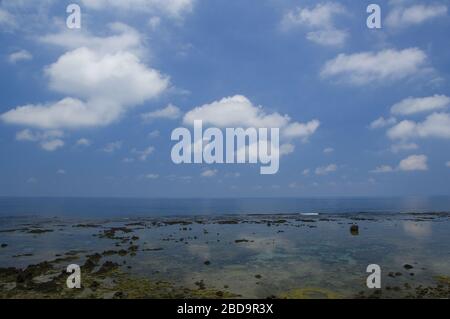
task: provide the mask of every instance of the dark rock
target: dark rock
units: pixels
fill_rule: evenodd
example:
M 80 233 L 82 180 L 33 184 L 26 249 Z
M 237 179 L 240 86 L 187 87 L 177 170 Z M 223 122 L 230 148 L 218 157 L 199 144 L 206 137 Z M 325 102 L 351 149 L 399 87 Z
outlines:
M 208 265 L 207 266 L 211 264 L 211 262 L 210 261 L 206 261 L 205 260 L 204 265 Z
M 71 227 L 78 228 L 97 228 L 101 227 L 99 225 L 91 224 L 77 224 L 79 225 L 74 225 Z
M 110 261 L 106 261 L 100 268 L 96 273 L 97 274 L 105 274 L 118 268 L 119 266 L 119 264 Z
M 409 264 L 405 264 L 403 267 L 407 270 L 413 269 L 414 267 L 413 266 Z
M 235 243 L 243 243 L 254 242 L 246 239 L 238 239 L 240 240 L 235 240 Z
M 8 244 L 4 244 L 6 243 L 2 244 L 1 243 L 1 248 L 4 248 L 8 247 Z
M 34 234 L 41 234 L 51 232 L 53 232 L 53 230 L 47 229 L 35 229 L 27 231 L 27 233 Z
M 350 233 L 354 236 L 358 236 L 359 234 L 359 226 L 355 224 L 351 226 L 350 229 Z

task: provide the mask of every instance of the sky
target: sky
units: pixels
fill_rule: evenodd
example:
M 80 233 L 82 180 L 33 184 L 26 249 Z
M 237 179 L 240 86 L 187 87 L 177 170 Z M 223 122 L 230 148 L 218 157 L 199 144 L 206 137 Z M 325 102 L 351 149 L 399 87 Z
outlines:
M 0 0 L 0 196 L 191 197 L 278 197 L 450 195 L 450 41 L 449 1 L 388 0 L 383 1 L 167 0 L 80 0 L 81 29 L 68 29 L 66 8 L 72 1 L 40 0 Z M 192 127 L 192 119 L 200 119 L 210 127 L 276 127 L 280 129 L 282 153 L 279 172 L 273 175 L 260 175 L 260 165 L 240 164 L 173 164 L 171 132 L 178 127 Z M 381 7 L 381 29 L 368 29 L 366 8 L 373 2 Z

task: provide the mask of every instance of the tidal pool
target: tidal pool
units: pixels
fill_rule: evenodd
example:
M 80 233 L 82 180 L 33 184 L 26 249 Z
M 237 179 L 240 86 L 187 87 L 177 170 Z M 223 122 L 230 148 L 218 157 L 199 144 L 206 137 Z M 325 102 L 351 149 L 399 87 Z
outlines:
M 157 218 L 97 219 L 40 218 L 34 217 L 0 218 L 0 297 L 7 298 L 251 298 L 450 298 L 450 213 L 395 214 L 364 214 L 288 215 L 241 215 Z M 80 264 L 82 272 L 82 289 L 69 290 L 64 282 L 68 276 L 64 269 L 71 264 Z M 382 269 L 381 289 L 367 289 L 367 266 L 371 264 L 378 264 Z

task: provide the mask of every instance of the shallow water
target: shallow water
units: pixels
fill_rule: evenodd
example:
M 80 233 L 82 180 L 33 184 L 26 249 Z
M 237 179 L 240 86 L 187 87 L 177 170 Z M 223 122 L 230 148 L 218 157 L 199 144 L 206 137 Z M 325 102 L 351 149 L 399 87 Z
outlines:
M 414 288 L 436 286 L 436 278 L 448 278 L 450 274 L 450 214 L 365 214 L 303 216 L 299 214 L 293 215 L 246 215 L 206 217 L 110 219 L 98 220 L 55 218 L 47 219 L 35 217 L 0 218 L 0 243 L 7 243 L 7 247 L 0 249 L 0 268 L 12 267 L 23 268 L 29 265 L 51 260 L 72 250 L 80 259 L 69 263 L 83 263 L 86 255 L 109 250 L 127 249 L 131 245 L 139 245 L 136 254 L 123 256 L 112 254 L 105 257 L 122 265 L 122 270 L 133 276 L 166 281 L 182 287 L 197 289 L 200 281 L 207 288 L 221 289 L 246 298 L 288 297 L 299 298 L 354 298 L 361 292 L 368 296 L 374 292 L 366 288 L 366 269 L 369 264 L 379 264 L 382 270 L 382 297 L 416 297 Z M 114 227 L 126 227 L 130 233 L 116 232 L 113 238 L 100 238 L 103 233 Z M 350 228 L 354 223 L 359 226 L 359 234 L 351 233 Z M 39 234 L 28 233 L 34 229 L 52 231 Z M 412 265 L 412 270 L 405 269 L 405 264 Z

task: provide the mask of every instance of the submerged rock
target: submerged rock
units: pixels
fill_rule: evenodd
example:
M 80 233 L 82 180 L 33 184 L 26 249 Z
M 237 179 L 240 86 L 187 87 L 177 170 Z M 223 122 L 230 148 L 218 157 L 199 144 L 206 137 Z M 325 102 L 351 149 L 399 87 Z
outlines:
M 54 231 L 50 229 L 35 229 L 27 231 L 27 233 L 34 234 L 40 234 L 52 232 Z
M 119 264 L 110 261 L 106 261 L 95 274 L 105 274 L 111 272 L 111 271 L 116 269 L 119 268 Z
M 359 234 L 359 226 L 355 224 L 350 227 L 350 231 L 351 235 L 356 236 L 360 235 Z

